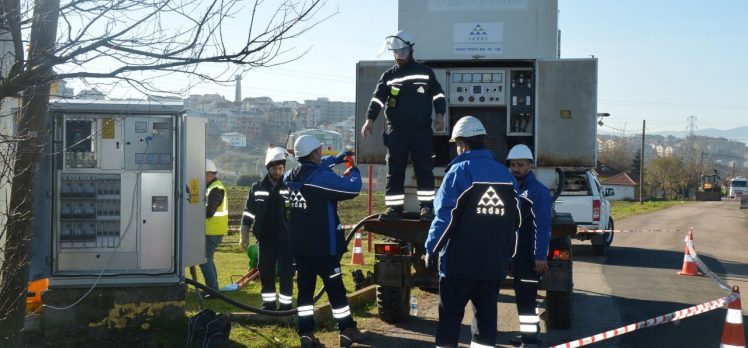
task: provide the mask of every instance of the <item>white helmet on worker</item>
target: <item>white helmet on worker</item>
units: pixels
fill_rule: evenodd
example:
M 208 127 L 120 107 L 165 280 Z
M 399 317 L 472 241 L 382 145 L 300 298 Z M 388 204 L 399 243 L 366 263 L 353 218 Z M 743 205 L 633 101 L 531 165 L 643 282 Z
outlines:
M 405 48 L 414 46 L 415 42 L 414 38 L 408 33 L 400 29 L 396 34 L 389 36 L 385 37 L 385 44 L 387 49 L 392 50 L 397 50 Z
M 449 142 L 454 142 L 458 138 L 467 138 L 487 134 L 485 128 L 479 119 L 475 117 L 471 116 L 465 116 L 460 118 L 454 126 L 452 132 L 452 136 Z
M 269 167 L 272 162 L 273 166 L 280 164 L 285 164 L 288 153 L 283 147 L 275 146 L 270 146 L 267 150 L 265 160 L 265 167 Z
M 533 160 L 533 156 L 532 152 L 529 147 L 523 144 L 518 144 L 511 148 L 509 152 L 507 157 L 507 161 L 512 160 L 522 159 L 526 159 L 531 161 Z
M 322 146 L 321 142 L 315 137 L 311 135 L 302 135 L 296 139 L 294 143 L 294 155 L 298 158 L 304 157 L 308 155 L 314 151 Z
M 212 160 L 208 159 L 206 159 L 205 170 L 207 172 L 212 172 L 217 173 L 217 168 L 215 164 Z

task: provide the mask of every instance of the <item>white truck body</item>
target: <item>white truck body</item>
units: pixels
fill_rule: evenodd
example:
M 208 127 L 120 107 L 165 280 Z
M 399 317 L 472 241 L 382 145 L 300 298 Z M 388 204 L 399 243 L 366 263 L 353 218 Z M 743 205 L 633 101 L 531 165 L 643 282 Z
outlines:
M 730 198 L 734 198 L 738 195 L 748 195 L 748 179 L 741 177 L 736 177 L 730 180 L 729 193 Z

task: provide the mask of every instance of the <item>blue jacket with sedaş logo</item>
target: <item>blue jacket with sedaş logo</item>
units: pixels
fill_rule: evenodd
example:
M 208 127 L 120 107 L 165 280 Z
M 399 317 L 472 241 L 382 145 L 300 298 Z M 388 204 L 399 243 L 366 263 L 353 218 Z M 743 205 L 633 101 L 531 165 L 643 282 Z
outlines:
M 331 256 L 342 255 L 346 250 L 344 232 L 340 227 L 340 220 L 337 213 L 337 201 L 351 199 L 357 196 L 360 192 L 362 184 L 359 170 L 354 166 L 350 171 L 349 176 L 339 176 L 329 168 L 335 165 L 336 158 L 328 156 L 323 158 L 319 165 L 311 162 L 302 162 L 300 167 L 286 173 L 284 180 L 289 189 L 290 211 L 289 223 L 291 238 L 292 251 L 295 255 L 312 256 Z
M 489 150 L 479 149 L 465 152 L 454 159 L 450 164 L 441 186 L 436 194 L 434 205 L 436 215 L 431 225 L 425 247 L 429 257 L 434 257 L 433 253 L 439 251 L 439 264 L 440 276 L 458 279 L 470 279 L 487 280 L 504 279 L 516 249 L 517 231 L 521 223 L 520 208 L 517 182 L 506 167 L 495 160 L 493 155 Z

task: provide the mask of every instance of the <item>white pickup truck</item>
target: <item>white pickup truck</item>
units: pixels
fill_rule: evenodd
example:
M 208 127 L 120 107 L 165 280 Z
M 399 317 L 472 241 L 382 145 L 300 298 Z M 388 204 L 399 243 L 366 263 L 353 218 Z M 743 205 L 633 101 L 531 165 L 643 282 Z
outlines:
M 556 202 L 554 208 L 556 212 L 570 213 L 578 228 L 576 238 L 580 240 L 592 240 L 594 255 L 605 255 L 613 239 L 613 232 L 600 233 L 593 230 L 614 230 L 614 224 L 611 214 L 611 207 L 606 197 L 614 195 L 613 188 L 603 189 L 596 176 L 591 170 L 585 169 L 577 170 L 564 170 L 564 188 Z

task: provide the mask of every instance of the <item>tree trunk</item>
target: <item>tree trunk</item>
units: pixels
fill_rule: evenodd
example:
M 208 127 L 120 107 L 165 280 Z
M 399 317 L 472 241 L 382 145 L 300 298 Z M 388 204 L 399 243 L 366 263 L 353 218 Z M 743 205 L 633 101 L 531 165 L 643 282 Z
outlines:
M 33 184 L 36 169 L 43 153 L 42 133 L 46 131 L 46 118 L 49 100 L 50 82 L 53 72 L 50 64 L 48 68 L 43 68 L 38 73 L 34 83 L 23 91 L 22 104 L 18 121 L 18 140 L 16 144 L 16 151 L 7 224 L 7 235 L 5 257 L 0 273 L 2 274 L 0 297 L 0 347 L 23 347 L 23 329 L 25 313 L 25 300 L 29 274 L 30 248 L 30 241 L 32 237 L 33 201 Z M 44 52 L 49 51 L 55 45 L 59 10 L 59 0 L 35 0 L 34 11 L 29 47 L 29 51 L 26 69 L 44 66 L 42 62 L 46 59 Z

